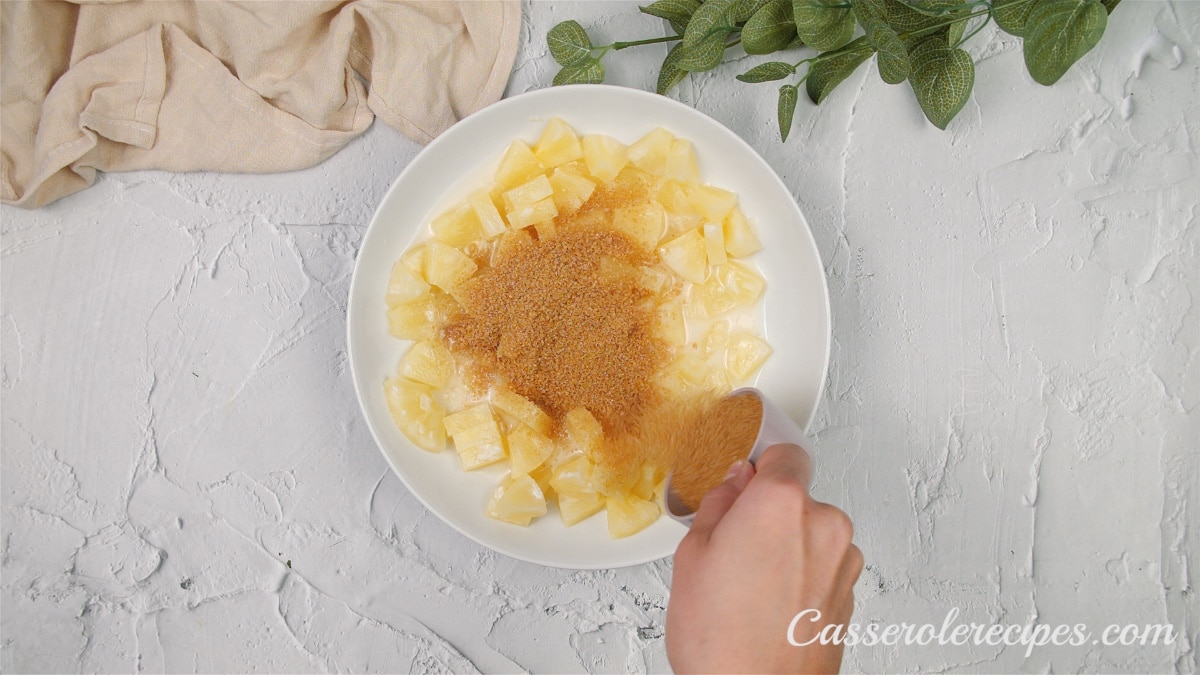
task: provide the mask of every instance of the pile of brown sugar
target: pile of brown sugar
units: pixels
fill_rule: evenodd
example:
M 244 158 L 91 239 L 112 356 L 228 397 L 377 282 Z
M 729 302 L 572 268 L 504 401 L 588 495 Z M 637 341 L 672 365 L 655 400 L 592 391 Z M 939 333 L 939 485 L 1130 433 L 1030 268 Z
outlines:
M 470 356 L 499 378 L 499 383 L 532 400 L 558 421 L 575 407 L 584 407 L 596 417 L 608 434 L 628 434 L 658 397 L 652 377 L 663 365 L 670 349 L 654 333 L 657 304 L 651 292 L 638 284 L 637 274 L 613 274 L 613 269 L 635 269 L 649 260 L 630 238 L 610 229 L 560 227 L 554 235 L 541 240 L 529 238 L 514 246 L 459 290 L 464 310 L 445 324 L 441 335 L 451 350 Z
M 735 461 L 747 458 L 756 440 L 763 414 L 762 401 L 752 393 L 743 393 L 679 408 L 675 415 L 665 415 L 659 422 L 674 429 L 666 443 L 672 466 L 670 489 L 693 511 L 698 509 L 701 500 L 707 492 L 721 483 L 726 473 Z

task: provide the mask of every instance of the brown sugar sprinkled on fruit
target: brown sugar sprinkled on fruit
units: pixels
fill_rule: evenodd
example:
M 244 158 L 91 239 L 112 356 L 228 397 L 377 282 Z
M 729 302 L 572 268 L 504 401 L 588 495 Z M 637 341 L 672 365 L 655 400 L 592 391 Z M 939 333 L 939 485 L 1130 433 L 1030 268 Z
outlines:
M 652 333 L 656 315 L 651 292 L 638 284 L 637 276 L 614 274 L 602 263 L 606 259 L 636 267 L 646 261 L 636 245 L 620 232 L 562 227 L 552 238 L 521 243 L 494 267 L 482 271 L 472 285 L 461 294 L 465 308 L 444 327 L 442 335 L 452 350 L 464 352 L 492 366 L 509 388 L 537 403 L 558 421 L 573 408 L 584 407 L 598 419 L 608 433 L 626 433 L 656 396 L 651 376 L 664 364 L 668 348 Z

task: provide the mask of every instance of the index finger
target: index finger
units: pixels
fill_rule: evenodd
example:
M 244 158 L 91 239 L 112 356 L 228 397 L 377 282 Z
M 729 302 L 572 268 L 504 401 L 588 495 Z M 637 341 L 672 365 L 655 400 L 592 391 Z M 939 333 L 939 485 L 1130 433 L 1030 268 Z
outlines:
M 790 443 L 771 445 L 766 449 L 755 463 L 755 476 L 782 478 L 800 483 L 807 491 L 811 483 L 813 468 L 813 460 L 806 450 L 801 446 Z

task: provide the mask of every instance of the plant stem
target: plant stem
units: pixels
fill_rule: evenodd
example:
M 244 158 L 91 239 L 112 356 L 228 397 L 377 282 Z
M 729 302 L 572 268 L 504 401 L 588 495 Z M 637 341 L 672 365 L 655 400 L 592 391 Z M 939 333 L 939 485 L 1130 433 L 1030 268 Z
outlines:
M 993 19 L 992 15 L 991 8 L 989 5 L 987 15 L 984 21 L 983 21 L 969 33 L 964 36 L 951 47 L 951 49 L 956 49 L 978 33 Z
M 620 41 L 598 48 L 606 51 L 610 49 L 617 50 L 625 49 L 630 47 L 681 40 L 684 36 L 678 35 L 673 36 L 667 36 L 642 40 L 625 42 Z
M 961 21 L 965 21 L 980 16 L 992 14 L 990 6 L 983 10 L 960 16 L 919 30 L 898 34 L 902 38 L 915 37 L 927 34 Z

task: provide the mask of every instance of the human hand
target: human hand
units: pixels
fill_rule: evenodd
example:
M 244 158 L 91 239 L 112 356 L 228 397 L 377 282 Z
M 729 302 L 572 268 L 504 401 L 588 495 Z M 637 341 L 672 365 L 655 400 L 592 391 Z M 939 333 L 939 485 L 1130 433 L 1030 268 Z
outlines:
M 805 609 L 819 609 L 821 618 L 816 624 L 802 618 L 793 635 L 802 644 L 828 624 L 848 624 L 853 608 L 853 587 L 864 565 L 861 551 L 851 543 L 854 527 L 845 512 L 815 500 L 808 494 L 812 461 L 801 447 L 784 443 L 767 448 L 755 467 L 745 462 L 736 463 L 724 483 L 704 496 L 689 532 L 677 548 L 666 621 L 666 642 L 669 661 L 676 672 L 837 673 L 843 653 L 841 645 L 823 645 L 818 641 L 803 647 L 792 646 L 788 640 L 793 617 Z

